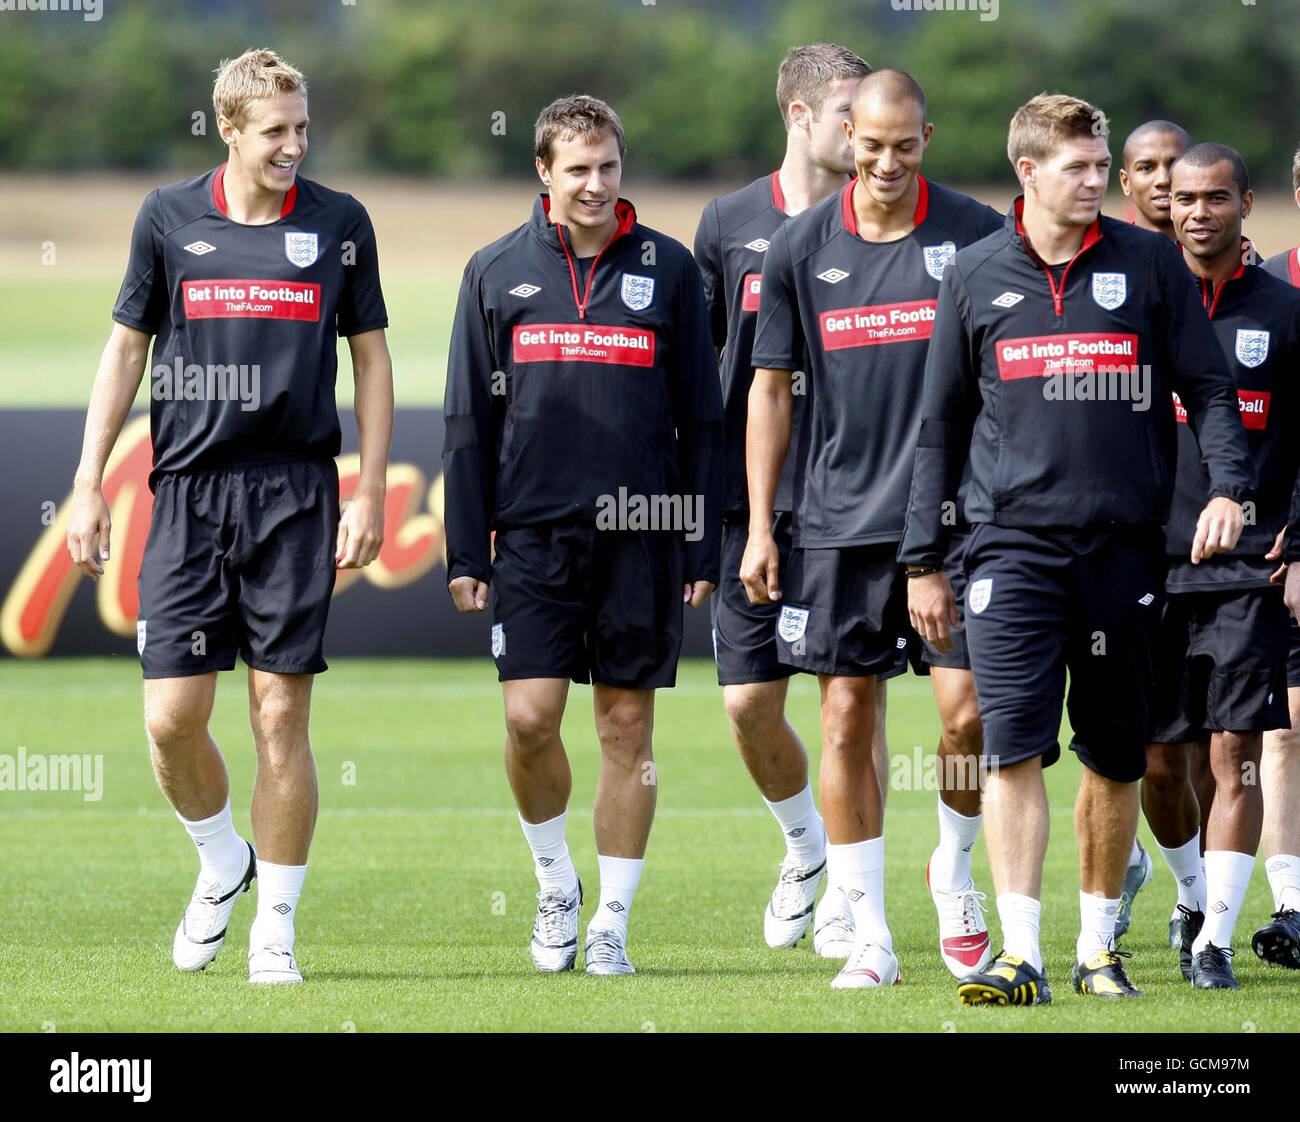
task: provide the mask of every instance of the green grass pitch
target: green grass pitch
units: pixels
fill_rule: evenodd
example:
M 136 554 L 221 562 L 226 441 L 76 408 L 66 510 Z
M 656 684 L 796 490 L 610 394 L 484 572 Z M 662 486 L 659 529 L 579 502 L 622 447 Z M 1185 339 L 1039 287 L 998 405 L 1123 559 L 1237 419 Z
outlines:
M 202 975 L 180 975 L 170 963 L 170 940 L 197 870 L 193 851 L 154 784 L 141 730 L 141 685 L 134 662 L 114 660 L 0 664 L 0 753 L 103 753 L 105 793 L 97 803 L 74 793 L 0 792 L 0 1029 L 12 1031 L 183 1030 L 603 1030 L 668 1032 L 689 1030 L 1062 1031 L 1295 1031 L 1299 974 L 1263 967 L 1248 950 L 1249 934 L 1271 909 L 1262 871 L 1258 868 L 1237 933 L 1240 992 L 1194 993 L 1182 980 L 1165 937 L 1174 884 L 1163 866 L 1137 900 L 1129 970 L 1148 1000 L 1117 1004 L 1073 995 L 1067 981 L 1077 923 L 1077 885 L 1071 807 L 1079 767 L 1071 755 L 1049 772 L 1053 831 L 1046 872 L 1044 946 L 1056 1002 L 1046 1009 L 965 1009 L 936 950 L 935 919 L 922 874 L 937 831 L 933 791 L 891 789 L 886 820 L 888 911 L 904 982 L 885 991 L 832 992 L 836 964 L 816 958 L 807 939 L 791 951 L 770 951 L 762 942 L 761 914 L 782 853 L 779 835 L 731 746 L 711 664 L 684 663 L 678 688 L 661 694 L 657 713 L 658 815 L 631 923 L 629 950 L 638 975 L 607 979 L 536 974 L 527 951 L 536 886 L 503 773 L 501 701 L 490 662 L 338 660 L 317 685 L 312 723 L 323 805 L 297 927 L 303 987 L 249 987 L 244 956 L 254 898 L 240 901 L 222 954 Z M 594 906 L 597 870 L 590 821 L 597 760 L 588 689 L 574 687 L 564 730 L 575 773 L 568 840 Z M 237 824 L 246 832 L 253 765 L 242 672 L 222 676 L 213 730 L 228 759 Z M 936 723 L 926 681 L 908 677 L 890 685 L 889 732 L 896 757 L 935 742 Z M 816 753 L 816 683 L 800 677 L 792 687 L 791 716 Z M 992 895 L 983 843 L 975 849 L 978 886 Z

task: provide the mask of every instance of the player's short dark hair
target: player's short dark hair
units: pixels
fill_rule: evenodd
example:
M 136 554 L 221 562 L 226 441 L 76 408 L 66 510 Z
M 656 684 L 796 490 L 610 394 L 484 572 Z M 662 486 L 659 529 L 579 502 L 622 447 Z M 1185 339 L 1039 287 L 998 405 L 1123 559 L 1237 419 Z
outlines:
M 1247 166 L 1239 153 L 1229 146 L 1219 143 L 1205 142 L 1194 145 L 1185 151 L 1174 163 L 1174 168 L 1183 163 L 1190 167 L 1208 168 L 1225 161 L 1231 165 L 1235 182 L 1241 198 L 1245 195 L 1250 188 Z
M 792 102 L 799 101 L 807 105 L 816 120 L 832 84 L 845 78 L 864 77 L 872 72 L 869 64 L 854 52 L 840 45 L 831 43 L 818 43 L 790 48 L 779 67 L 776 94 L 783 121 L 787 129 L 790 125 L 789 108 Z
M 1293 192 L 1300 192 L 1300 147 L 1298 147 L 1293 155 L 1292 172 L 1292 180 Z
M 1125 166 L 1129 165 L 1131 150 L 1136 144 L 1150 136 L 1159 135 L 1168 135 L 1176 138 L 1184 151 L 1192 145 L 1191 136 L 1183 127 L 1172 121 L 1161 119 L 1153 119 L 1138 125 L 1125 140 L 1122 152 L 1122 161 Z
M 594 142 L 612 134 L 617 141 L 620 158 L 626 155 L 625 135 L 621 121 L 616 112 L 605 101 L 586 95 L 569 95 L 555 100 L 542 110 L 535 124 L 535 155 L 545 166 L 550 167 L 555 142 L 576 137 Z
M 1101 111 L 1082 99 L 1062 94 L 1048 94 L 1044 92 L 1031 99 L 1015 111 L 1009 127 L 1007 154 L 1014 168 L 1021 157 L 1042 161 L 1047 159 L 1066 141 L 1108 136 L 1108 121 Z
M 927 118 L 927 106 L 925 94 L 919 83 L 909 73 L 896 69 L 879 69 L 874 71 L 860 82 L 854 95 L 854 105 L 877 91 L 888 100 L 898 100 L 909 99 L 915 102 L 920 109 L 923 123 Z

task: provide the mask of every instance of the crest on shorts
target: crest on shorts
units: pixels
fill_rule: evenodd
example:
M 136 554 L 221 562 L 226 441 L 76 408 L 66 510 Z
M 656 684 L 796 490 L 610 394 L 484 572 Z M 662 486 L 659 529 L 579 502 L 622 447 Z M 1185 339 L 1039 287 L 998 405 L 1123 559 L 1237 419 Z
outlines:
M 923 247 L 924 265 L 928 274 L 937 281 L 942 281 L 947 265 L 954 258 L 956 251 L 955 243 L 950 240 L 939 245 Z
M 626 307 L 633 311 L 640 311 L 649 307 L 653 298 L 655 282 L 653 278 L 628 273 L 624 273 L 622 277 L 621 290 L 621 298 Z
M 1269 348 L 1270 332 L 1266 330 L 1258 330 L 1238 329 L 1235 338 L 1235 354 L 1238 361 L 1244 366 L 1251 368 L 1257 367 L 1263 363 L 1267 357 Z
M 316 233 L 285 232 L 285 253 L 288 260 L 297 267 L 304 268 L 316 262 L 318 255 L 318 242 Z
M 494 658 L 499 658 L 505 653 L 505 646 L 504 627 L 503 623 L 496 623 L 492 626 L 491 633 L 491 653 Z
M 783 605 L 778 622 L 778 634 L 781 639 L 787 642 L 796 642 L 805 635 L 809 614 L 808 610 Z
M 968 587 L 967 602 L 970 611 L 976 614 L 982 613 L 990 601 L 991 597 L 993 582 L 992 578 L 985 578 L 974 582 Z
M 1126 274 L 1093 272 L 1091 282 L 1092 295 L 1096 304 L 1106 310 L 1114 310 L 1124 303 L 1127 295 Z
M 147 620 L 137 620 L 137 653 L 142 656 L 146 643 Z

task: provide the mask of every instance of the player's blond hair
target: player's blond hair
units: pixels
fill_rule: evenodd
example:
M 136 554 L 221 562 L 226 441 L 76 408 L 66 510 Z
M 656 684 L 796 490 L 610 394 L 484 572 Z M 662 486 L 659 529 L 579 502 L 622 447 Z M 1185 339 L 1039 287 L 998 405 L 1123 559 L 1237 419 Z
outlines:
M 870 64 L 852 51 L 833 42 L 791 47 L 778 69 L 776 96 L 787 131 L 790 126 L 789 108 L 792 102 L 798 101 L 808 106 L 815 120 L 819 119 L 822 106 L 833 84 L 843 79 L 864 77 L 871 72 Z
M 213 91 L 213 105 L 218 116 L 224 116 L 232 122 L 236 129 L 242 130 L 247 122 L 251 102 L 297 91 L 306 96 L 308 91 L 305 77 L 301 72 L 283 60 L 272 49 L 248 49 L 237 58 L 224 60 L 217 70 Z
M 535 155 L 548 168 L 553 158 L 553 146 L 556 141 L 578 138 L 594 143 L 611 134 L 617 141 L 620 158 L 626 155 L 625 135 L 621 121 L 616 112 L 605 101 L 586 95 L 569 95 L 555 100 L 542 110 L 535 124 Z
M 1017 109 L 1011 120 L 1008 137 L 1007 155 L 1014 168 L 1024 156 L 1039 162 L 1047 160 L 1064 144 L 1072 140 L 1106 137 L 1108 133 L 1107 119 L 1101 111 L 1084 100 L 1067 95 L 1041 93 Z

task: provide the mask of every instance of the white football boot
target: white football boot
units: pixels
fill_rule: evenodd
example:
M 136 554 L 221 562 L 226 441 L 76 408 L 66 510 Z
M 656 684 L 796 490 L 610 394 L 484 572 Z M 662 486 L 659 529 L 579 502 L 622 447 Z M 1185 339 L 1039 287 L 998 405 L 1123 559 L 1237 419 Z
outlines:
M 268 984 L 300 983 L 304 980 L 292 951 L 282 944 L 273 944 L 249 950 L 248 958 L 250 983 Z
M 942 960 L 951 973 L 959 979 L 982 972 L 991 960 L 991 944 L 983 914 L 984 894 L 976 891 L 973 880 L 956 893 L 937 890 L 930 882 L 930 863 L 926 864 L 926 882 L 938 915 L 939 927 L 939 947 Z
M 778 882 L 771 895 L 764 917 L 764 937 L 768 946 L 774 948 L 793 947 L 804 935 L 812 922 L 814 906 L 818 890 L 825 876 L 826 864 L 824 859 L 814 866 L 804 866 L 788 855 L 781 866 Z
M 847 959 L 852 953 L 856 944 L 854 924 L 842 891 L 831 885 L 823 896 L 815 911 L 813 945 L 815 953 L 822 957 L 834 959 Z
M 173 961 L 180 970 L 190 972 L 202 970 L 215 958 L 223 944 L 230 917 L 239 896 L 247 892 L 256 876 L 256 857 L 252 845 L 246 841 L 248 861 L 239 883 L 229 889 L 200 874 L 191 898 L 175 934 L 173 944 Z
M 562 972 L 573 968 L 577 952 L 579 910 L 583 899 L 580 879 L 575 892 L 569 897 L 559 888 L 544 889 L 538 893 L 538 904 L 530 949 L 536 969 L 546 972 Z
M 625 935 L 617 930 L 606 929 L 602 930 L 588 930 L 585 948 L 585 965 L 587 974 L 603 976 L 634 974 L 635 970 L 627 957 L 625 947 Z
M 893 952 L 875 944 L 867 943 L 855 949 L 839 973 L 831 982 L 832 988 L 841 989 L 872 988 L 900 983 L 899 962 Z

